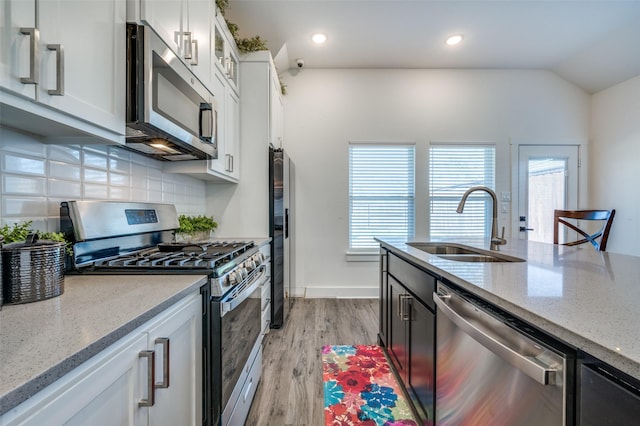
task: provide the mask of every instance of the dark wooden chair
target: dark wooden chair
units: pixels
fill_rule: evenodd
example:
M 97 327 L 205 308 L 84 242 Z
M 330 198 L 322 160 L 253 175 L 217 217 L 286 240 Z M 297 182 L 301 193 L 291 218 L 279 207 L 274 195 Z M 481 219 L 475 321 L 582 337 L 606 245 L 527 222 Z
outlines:
M 562 245 L 573 246 L 589 242 L 599 251 L 605 251 L 610 230 L 615 214 L 615 209 L 610 210 L 578 210 L 574 211 L 568 210 L 554 210 L 554 244 L 559 244 L 559 229 L 561 224 L 578 233 L 583 238 L 578 240 L 564 243 Z M 600 221 L 604 222 L 600 230 L 592 234 L 590 234 L 576 225 L 566 220 L 568 219 L 582 220 L 589 221 Z

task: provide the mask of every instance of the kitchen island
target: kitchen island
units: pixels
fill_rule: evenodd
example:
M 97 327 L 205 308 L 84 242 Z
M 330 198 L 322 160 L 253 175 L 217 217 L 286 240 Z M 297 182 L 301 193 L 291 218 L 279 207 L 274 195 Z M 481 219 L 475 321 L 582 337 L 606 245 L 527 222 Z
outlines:
M 206 280 L 205 275 L 66 275 L 64 283 L 65 287 L 63 295 L 51 299 L 27 304 L 3 306 L 0 315 L 0 415 L 6 412 L 39 392 L 156 316 L 188 296 L 197 293 Z
M 396 243 L 380 239 L 382 247 L 493 304 L 572 346 L 585 352 L 640 380 L 640 308 L 640 257 L 595 251 L 591 246 L 572 247 L 516 240 L 501 247 L 500 253 L 525 259 L 525 262 L 463 262 L 448 260 L 402 243 Z M 470 240 L 455 242 L 487 250 L 489 246 L 487 241 Z

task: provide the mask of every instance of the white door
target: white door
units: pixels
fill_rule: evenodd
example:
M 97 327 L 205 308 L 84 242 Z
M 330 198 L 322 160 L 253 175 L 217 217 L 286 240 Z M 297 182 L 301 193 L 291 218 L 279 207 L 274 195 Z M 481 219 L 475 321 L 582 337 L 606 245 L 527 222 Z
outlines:
M 540 242 L 553 243 L 553 222 L 555 209 L 577 209 L 578 202 L 579 158 L 579 145 L 519 145 L 518 175 L 519 195 L 518 207 L 519 223 L 519 238 Z

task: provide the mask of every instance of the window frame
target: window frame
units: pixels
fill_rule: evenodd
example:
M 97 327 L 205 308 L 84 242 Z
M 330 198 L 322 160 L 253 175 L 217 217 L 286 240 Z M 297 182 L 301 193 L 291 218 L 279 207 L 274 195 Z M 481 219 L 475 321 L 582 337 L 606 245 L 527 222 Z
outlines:
M 428 202 L 427 210 L 428 220 L 427 232 L 430 239 L 453 238 L 490 238 L 493 214 L 492 209 L 492 200 L 488 193 L 480 191 L 475 192 L 469 196 L 465 205 L 465 212 L 458 218 L 455 210 L 465 191 L 474 186 L 487 186 L 495 192 L 497 151 L 496 143 L 490 142 L 430 142 L 428 149 L 428 182 L 427 186 Z M 440 164 L 434 167 L 432 151 L 439 148 L 453 150 L 475 149 L 480 151 L 475 155 L 483 155 L 485 159 L 483 169 L 483 177 L 471 176 L 465 184 L 460 177 L 452 178 L 449 184 L 456 187 L 450 189 L 451 194 L 446 196 L 442 195 L 434 195 L 434 173 L 444 171 L 441 165 L 445 163 L 440 158 Z M 478 235 L 478 230 L 469 215 L 475 203 L 476 210 L 475 221 L 478 221 L 478 202 L 484 204 L 482 218 L 484 226 L 482 236 Z M 447 232 L 445 226 L 434 227 L 434 222 L 443 223 L 452 220 L 458 224 L 468 222 L 465 226 L 453 225 L 448 229 L 466 229 L 457 235 Z M 451 207 L 447 215 L 438 216 L 434 214 L 436 203 L 448 203 Z M 452 173 L 466 168 L 458 166 L 445 171 Z M 486 158 L 487 153 L 491 153 L 491 161 L 487 163 Z M 482 154 L 480 150 L 486 150 Z M 465 219 L 464 213 L 468 214 Z
M 392 142 L 350 141 L 348 148 L 348 239 L 347 261 L 378 261 L 379 244 L 369 247 L 360 247 L 353 245 L 354 237 L 354 202 L 358 197 L 362 200 L 367 200 L 374 201 L 378 199 L 382 201 L 387 201 L 395 199 L 402 199 L 407 201 L 407 205 L 406 216 L 409 220 L 407 232 L 407 241 L 415 236 L 416 218 L 416 147 L 414 142 Z M 365 195 L 358 195 L 353 193 L 354 185 L 353 154 L 353 150 L 358 148 L 371 149 L 401 149 L 406 151 L 403 155 L 407 155 L 407 160 L 411 162 L 411 166 L 407 170 L 409 174 L 405 177 L 410 182 L 407 186 L 408 194 L 404 197 L 397 194 L 381 195 L 372 196 L 371 194 Z M 371 166 L 378 172 L 380 163 Z M 396 171 L 403 170 L 397 167 Z M 384 238 L 384 235 L 375 235 Z

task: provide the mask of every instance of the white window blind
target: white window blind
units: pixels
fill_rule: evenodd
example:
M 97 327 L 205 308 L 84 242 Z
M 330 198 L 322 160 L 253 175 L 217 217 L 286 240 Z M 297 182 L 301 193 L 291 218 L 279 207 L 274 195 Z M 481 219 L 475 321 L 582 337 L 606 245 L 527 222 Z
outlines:
M 456 212 L 457 206 L 465 191 L 474 186 L 486 186 L 495 190 L 495 145 L 476 145 L 432 144 L 430 148 L 429 161 L 429 168 L 430 238 L 464 237 L 477 238 L 490 237 L 492 214 L 492 200 L 486 192 L 478 191 L 471 194 L 467 200 L 462 215 Z
M 376 237 L 405 242 L 414 236 L 414 201 L 415 197 L 414 172 L 414 147 L 405 145 L 386 146 L 372 145 L 349 145 L 349 199 L 350 203 L 349 220 L 349 248 L 357 250 L 375 249 L 379 246 L 372 238 Z

